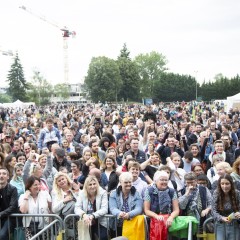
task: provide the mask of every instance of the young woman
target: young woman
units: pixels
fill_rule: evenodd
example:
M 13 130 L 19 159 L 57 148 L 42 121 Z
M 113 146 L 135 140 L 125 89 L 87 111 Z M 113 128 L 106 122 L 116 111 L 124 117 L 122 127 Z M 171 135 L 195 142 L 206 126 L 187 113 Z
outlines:
M 97 178 L 94 176 L 88 176 L 84 184 L 83 191 L 80 192 L 79 197 L 77 197 L 77 201 L 75 205 L 75 213 L 82 217 L 86 225 L 91 226 L 91 230 L 92 238 L 90 239 L 95 239 L 96 234 L 99 238 L 97 239 L 103 240 L 107 239 L 107 221 L 104 215 L 108 213 L 108 201 L 107 192 L 100 187 Z M 100 230 L 98 233 L 98 221 L 99 223 Z M 98 235 L 100 231 L 100 236 Z
M 10 182 L 11 185 L 16 187 L 18 192 L 18 198 L 21 197 L 19 196 L 25 192 L 25 187 L 24 182 L 22 176 L 24 164 L 21 163 L 17 163 L 14 167 L 14 172 L 12 180 Z
M 9 154 L 5 159 L 4 162 L 4 166 L 8 169 L 9 173 L 9 181 L 12 179 L 14 171 L 14 167 L 16 163 L 16 157 L 13 155 Z
M 26 161 L 26 157 L 25 153 L 21 152 L 19 152 L 18 154 L 17 152 L 16 159 L 17 163 L 22 163 L 24 165 Z
M 220 177 L 218 184 L 217 190 L 213 193 L 212 210 L 213 216 L 216 222 L 215 228 L 216 240 L 236 240 L 240 238 L 239 224 L 238 224 L 237 220 L 240 219 L 240 193 L 237 189 L 236 191 L 234 185 L 232 178 L 229 174 L 225 174 L 225 175 Z M 231 214 L 232 217 L 230 218 L 227 217 Z
M 179 193 L 184 187 L 185 186 L 184 177 L 186 173 L 184 169 L 178 167 L 181 165 L 181 158 L 179 154 L 175 152 L 173 152 L 170 157 L 171 158 L 167 158 L 167 164 L 171 169 L 173 173 L 172 172 L 171 180 L 174 180 L 176 182 L 177 186 L 177 189 Z
M 101 179 L 103 182 L 103 184 L 108 193 L 109 193 L 117 187 L 119 181 L 118 174 L 117 176 L 116 170 L 117 164 L 115 159 L 111 157 L 107 156 L 104 160 L 102 166 L 102 170 Z
M 80 176 L 82 175 L 81 170 L 81 165 L 79 160 L 75 160 L 71 162 L 71 168 L 72 172 L 68 174 L 70 175 L 69 176 L 71 180 L 76 182 L 77 183 Z

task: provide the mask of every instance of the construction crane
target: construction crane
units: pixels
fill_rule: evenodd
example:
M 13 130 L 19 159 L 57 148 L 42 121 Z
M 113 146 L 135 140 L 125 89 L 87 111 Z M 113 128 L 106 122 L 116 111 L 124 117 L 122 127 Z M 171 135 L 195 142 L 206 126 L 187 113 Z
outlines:
M 29 9 L 24 6 L 20 6 L 19 8 L 42 20 L 43 21 L 50 24 L 55 27 L 61 30 L 62 32 L 63 41 L 64 59 L 64 83 L 67 84 L 69 83 L 68 75 L 69 75 L 68 55 L 68 39 L 70 36 L 74 38 L 76 36 L 76 32 L 74 31 L 70 31 L 65 25 L 63 28 L 59 26 L 57 24 L 46 19 L 45 17 L 35 13 Z

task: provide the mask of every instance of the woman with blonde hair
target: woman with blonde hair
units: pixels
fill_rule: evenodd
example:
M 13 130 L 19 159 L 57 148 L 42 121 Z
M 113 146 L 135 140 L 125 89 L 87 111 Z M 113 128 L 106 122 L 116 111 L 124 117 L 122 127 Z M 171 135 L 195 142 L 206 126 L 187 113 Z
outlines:
M 217 174 L 219 177 L 218 179 L 221 177 L 222 177 L 226 174 L 229 174 L 229 176 L 232 172 L 232 168 L 229 163 L 225 162 L 219 162 L 221 163 L 217 163 L 216 166 Z M 219 180 L 215 180 L 212 184 L 212 187 L 211 191 L 212 193 L 216 190 L 218 185 L 218 181 Z M 240 183 L 238 181 L 234 181 L 235 187 L 236 189 L 240 189 Z
M 167 164 L 171 169 L 172 171 L 171 180 L 174 180 L 176 182 L 177 186 L 177 191 L 180 192 L 182 191 L 185 186 L 184 175 L 185 177 L 186 171 L 183 169 L 178 167 L 181 165 L 182 161 L 180 156 L 177 152 L 173 152 L 170 157 L 165 160 L 167 160 Z
M 108 201 L 107 192 L 100 187 L 97 178 L 94 176 L 88 176 L 86 179 L 82 190 L 77 198 L 77 203 L 76 201 L 74 213 L 80 216 L 84 221 L 85 225 L 91 226 L 92 240 L 97 236 L 97 239 L 103 240 L 107 239 L 107 219 L 103 216 L 108 213 Z M 99 223 L 100 231 L 98 233 L 98 221 Z M 100 232 L 100 236 L 97 235 Z
M 79 192 L 79 186 L 71 180 L 67 174 L 60 172 L 59 172 L 54 176 L 53 189 L 51 194 L 52 196 L 52 209 L 53 213 L 58 214 L 59 214 L 63 217 L 68 214 L 73 213 L 74 208 L 77 196 L 78 196 Z M 66 208 L 70 207 L 69 208 L 69 209 Z

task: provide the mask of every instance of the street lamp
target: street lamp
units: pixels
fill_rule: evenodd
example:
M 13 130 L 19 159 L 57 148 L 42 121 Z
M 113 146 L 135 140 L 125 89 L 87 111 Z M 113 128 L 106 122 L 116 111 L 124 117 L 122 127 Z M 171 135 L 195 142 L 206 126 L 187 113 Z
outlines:
M 195 75 L 196 87 L 196 100 L 197 102 L 197 97 L 198 93 L 197 90 L 198 92 L 197 87 L 197 75 L 198 71 L 196 70 L 194 71 Z

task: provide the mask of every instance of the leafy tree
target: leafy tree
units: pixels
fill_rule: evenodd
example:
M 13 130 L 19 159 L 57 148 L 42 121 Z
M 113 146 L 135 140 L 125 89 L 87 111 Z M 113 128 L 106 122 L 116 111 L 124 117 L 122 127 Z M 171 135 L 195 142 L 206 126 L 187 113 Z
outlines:
M 41 75 L 39 71 L 34 71 L 31 83 L 29 84 L 30 86 L 30 88 L 28 92 L 29 98 L 32 101 L 39 105 L 45 105 L 50 103 L 52 92 L 53 94 L 53 88 L 51 84 Z
M 54 86 L 54 94 L 58 97 L 59 97 L 63 100 L 68 99 L 70 95 L 70 89 L 69 85 L 68 85 L 64 83 L 62 84 L 58 84 Z
M 27 101 L 27 95 L 26 93 L 29 88 L 29 86 L 26 81 L 24 77 L 23 67 L 22 66 L 20 60 L 18 56 L 18 53 L 16 53 L 13 64 L 12 63 L 11 68 L 8 74 L 7 81 L 9 83 L 9 87 L 7 91 L 7 93 L 11 96 L 13 101 L 19 100 L 23 101 Z
M 138 73 L 138 69 L 136 64 L 131 61 L 130 56 L 129 58 L 130 53 L 127 48 L 126 44 L 125 43 L 122 50 L 121 48 L 120 54 L 118 58 L 117 63 L 119 67 L 121 78 L 123 83 L 119 93 L 119 98 L 125 100 L 139 100 L 140 96 L 139 97 L 140 89 L 140 81 L 141 81 L 140 77 Z
M 11 95 L 10 97 L 8 94 L 2 94 L 4 93 L 0 94 L 0 103 L 11 103 L 12 101 Z
M 190 76 L 185 75 L 181 75 L 173 73 L 163 73 L 162 72 L 160 81 L 156 82 L 154 89 L 153 96 L 154 100 L 158 102 L 161 101 L 180 101 L 184 100 L 186 101 L 190 101 L 195 99 L 195 91 L 196 83 L 195 79 Z
M 129 54 L 130 56 L 130 52 L 127 48 L 127 46 L 125 42 L 123 46 L 124 47 L 120 50 L 120 54 L 118 58 L 118 59 L 121 58 L 125 58 L 126 59 L 131 60 Z
M 156 82 L 160 81 L 161 77 L 161 75 L 167 68 L 166 69 L 167 60 L 165 56 L 157 52 L 153 51 L 152 52 L 145 54 L 139 54 L 139 55 L 135 57 L 134 62 L 137 64 L 138 68 L 139 75 L 141 79 L 141 86 L 140 90 L 142 94 L 142 97 L 149 97 L 153 96 L 154 89 Z
M 89 94 L 91 98 L 94 102 L 103 101 L 101 102 L 107 101 L 111 101 L 118 100 L 117 96 L 119 92 L 122 85 L 122 81 L 120 75 L 119 69 L 117 63 L 112 59 L 102 56 L 104 57 L 96 57 L 92 58 L 90 65 L 89 64 L 88 74 L 85 79 L 85 83 L 89 92 Z

